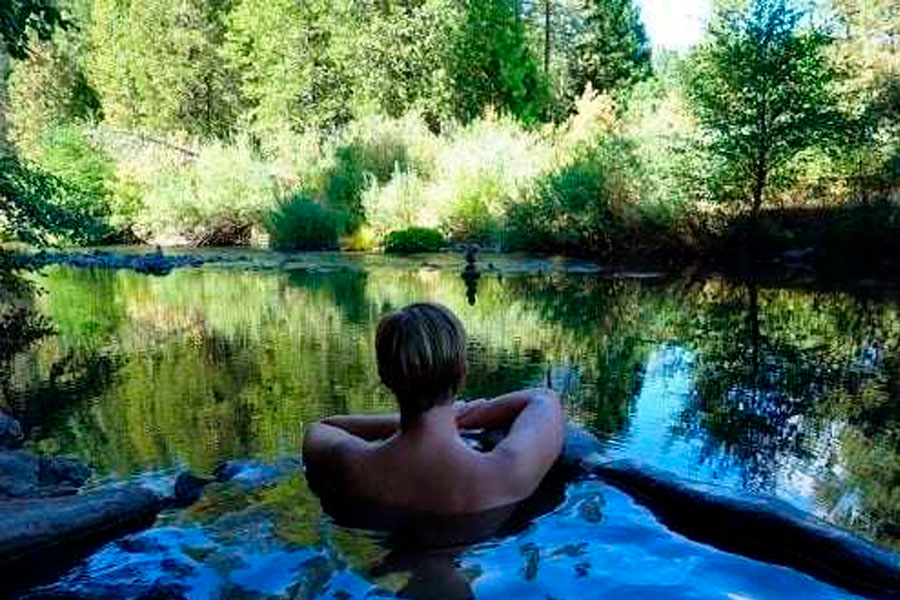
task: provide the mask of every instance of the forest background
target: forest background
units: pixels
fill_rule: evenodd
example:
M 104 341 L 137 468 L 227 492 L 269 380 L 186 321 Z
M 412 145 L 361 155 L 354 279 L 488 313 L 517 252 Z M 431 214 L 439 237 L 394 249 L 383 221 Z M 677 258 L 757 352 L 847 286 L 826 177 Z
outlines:
M 900 9 L 894 0 L 833 0 L 808 4 L 785 0 L 717 0 L 700 43 L 680 52 L 652 48 L 633 0 L 16 0 L 0 10 L 4 44 L 0 57 L 0 214 L 7 239 L 98 244 L 137 242 L 165 245 L 256 245 L 290 249 L 425 250 L 471 241 L 496 249 L 554 252 L 605 259 L 669 261 L 735 253 L 751 239 L 770 254 L 813 249 L 835 256 L 884 253 L 899 237 L 900 119 Z

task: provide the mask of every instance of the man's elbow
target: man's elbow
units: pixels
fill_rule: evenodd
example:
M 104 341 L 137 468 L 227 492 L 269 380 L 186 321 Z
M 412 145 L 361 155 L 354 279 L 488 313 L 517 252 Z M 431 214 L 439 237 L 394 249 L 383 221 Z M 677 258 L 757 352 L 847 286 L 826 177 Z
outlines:
M 329 444 L 330 440 L 328 433 L 328 425 L 318 420 L 307 427 L 303 438 L 302 453 L 303 461 L 306 465 L 320 456 Z
M 562 421 L 563 410 L 561 400 L 557 393 L 553 390 L 549 388 L 537 388 L 533 390 L 533 401 L 539 402 L 546 410 L 554 415 L 554 420 L 560 422 Z
M 557 447 L 561 449 L 563 444 L 565 425 L 565 418 L 561 400 L 557 393 L 549 388 L 540 388 L 536 390 L 536 398 L 546 412 L 546 418 L 548 423 L 552 424 L 552 428 L 554 435 L 554 440 Z

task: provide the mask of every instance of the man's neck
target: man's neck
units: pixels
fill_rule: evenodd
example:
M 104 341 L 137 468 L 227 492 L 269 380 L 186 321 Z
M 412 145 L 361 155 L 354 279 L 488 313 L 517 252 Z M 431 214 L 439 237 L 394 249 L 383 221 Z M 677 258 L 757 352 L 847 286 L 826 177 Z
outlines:
M 427 411 L 411 419 L 405 426 L 403 430 L 404 434 L 419 436 L 424 435 L 433 437 L 444 436 L 454 436 L 457 434 L 456 419 L 456 412 L 452 404 L 448 402 L 436 405 Z

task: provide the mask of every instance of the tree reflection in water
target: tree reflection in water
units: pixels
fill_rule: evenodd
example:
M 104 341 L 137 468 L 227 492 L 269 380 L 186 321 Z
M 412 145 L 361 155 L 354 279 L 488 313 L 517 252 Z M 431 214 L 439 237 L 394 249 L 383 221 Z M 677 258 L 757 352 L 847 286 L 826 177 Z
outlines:
M 271 459 L 299 449 L 304 425 L 326 414 L 390 409 L 391 401 L 378 382 L 372 346 L 378 316 L 422 298 L 442 302 L 461 316 L 470 334 L 470 371 L 465 396 L 487 397 L 518 387 L 549 382 L 564 395 L 570 417 L 606 441 L 651 434 L 634 427 L 635 409 L 651 357 L 660 347 L 680 347 L 691 356 L 689 375 L 692 392 L 665 430 L 670 438 L 693 441 L 703 448 L 697 460 L 735 474 L 747 490 L 780 492 L 784 482 L 800 474 L 827 517 L 891 544 L 898 540 L 900 473 L 900 312 L 895 298 L 869 298 L 838 292 L 820 293 L 712 279 L 691 283 L 525 269 L 518 273 L 498 260 L 497 275 L 479 278 L 477 305 L 468 305 L 466 285 L 458 270 L 394 263 L 296 271 L 181 270 L 159 279 L 128 273 L 49 268 L 40 283 L 47 291 L 30 302 L 58 332 L 18 353 L 4 385 L 34 406 L 60 407 L 40 430 L 41 444 L 86 458 L 102 473 L 126 475 L 182 463 L 201 472 L 237 455 Z M 46 387 L 59 364 L 84 375 L 81 386 L 60 375 L 57 387 Z M 663 438 L 647 440 L 647 446 L 665 446 Z
M 775 289 L 761 289 L 756 283 L 732 287 L 716 284 L 716 289 L 701 294 L 694 320 L 683 323 L 685 339 L 692 339 L 697 353 L 693 373 L 695 393 L 673 428 L 675 435 L 702 439 L 704 461 L 719 461 L 722 468 L 740 470 L 746 487 L 776 492 L 778 478 L 788 477 L 798 466 L 815 478 L 815 493 L 828 518 L 896 546 L 900 521 L 900 382 L 898 336 L 900 329 L 896 300 L 886 299 L 876 302 L 843 294 L 806 293 Z

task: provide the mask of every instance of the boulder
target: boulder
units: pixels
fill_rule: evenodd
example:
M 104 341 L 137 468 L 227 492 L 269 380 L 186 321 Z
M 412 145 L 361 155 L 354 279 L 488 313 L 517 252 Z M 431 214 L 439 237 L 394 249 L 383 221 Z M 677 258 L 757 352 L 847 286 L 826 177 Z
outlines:
M 14 587 L 25 578 L 35 578 L 43 568 L 50 570 L 80 555 L 90 549 L 126 533 L 138 530 L 153 523 L 158 513 L 166 506 L 166 502 L 151 490 L 134 485 L 103 490 L 63 497 L 1 501 L 0 506 L 0 576 Z

